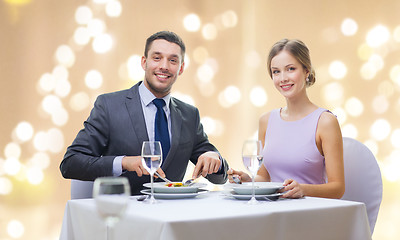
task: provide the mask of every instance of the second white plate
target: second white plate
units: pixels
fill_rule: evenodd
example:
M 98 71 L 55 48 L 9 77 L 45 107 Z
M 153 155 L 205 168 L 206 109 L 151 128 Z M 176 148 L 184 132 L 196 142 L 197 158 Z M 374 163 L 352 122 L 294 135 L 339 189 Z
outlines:
M 193 198 L 201 194 L 208 192 L 207 190 L 199 189 L 198 192 L 192 193 L 154 193 L 154 197 L 158 199 L 180 199 L 189 198 Z M 146 189 L 141 191 L 142 194 L 150 195 L 151 193 L 151 189 Z

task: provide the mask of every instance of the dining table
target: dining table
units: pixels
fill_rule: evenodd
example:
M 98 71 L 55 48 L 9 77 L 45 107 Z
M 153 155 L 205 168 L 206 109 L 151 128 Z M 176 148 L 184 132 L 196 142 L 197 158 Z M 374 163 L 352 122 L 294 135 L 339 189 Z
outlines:
M 138 201 L 139 196 L 131 196 L 124 215 L 115 226 L 113 231 L 114 239 L 122 240 L 127 239 L 196 240 L 214 239 L 221 240 L 244 239 L 303 240 L 337 240 L 341 239 L 350 240 L 364 240 L 371 239 L 371 235 L 366 210 L 364 203 L 334 199 L 307 197 L 296 199 L 260 200 L 258 204 L 251 205 L 245 200 L 236 199 L 229 191 L 221 189 L 203 191 L 189 198 L 173 197 L 169 199 L 158 199 L 156 204 L 150 204 L 144 201 Z M 107 233 L 106 225 L 97 212 L 95 199 L 67 200 L 60 235 L 60 240 L 97 240 L 106 239 Z

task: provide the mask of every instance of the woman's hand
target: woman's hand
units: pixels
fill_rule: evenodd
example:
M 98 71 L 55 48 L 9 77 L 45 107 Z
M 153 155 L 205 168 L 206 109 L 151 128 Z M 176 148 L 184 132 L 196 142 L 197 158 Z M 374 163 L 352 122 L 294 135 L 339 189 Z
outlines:
M 301 198 L 305 196 L 304 191 L 301 186 L 298 182 L 292 179 L 286 179 L 283 184 L 284 188 L 280 191 L 282 192 L 286 192 L 283 196 L 282 194 L 282 198 Z
M 251 177 L 246 173 L 242 171 L 237 171 L 231 168 L 227 171 L 229 181 L 230 183 L 234 183 L 233 176 L 234 176 L 238 177 L 241 182 L 247 182 L 251 181 Z

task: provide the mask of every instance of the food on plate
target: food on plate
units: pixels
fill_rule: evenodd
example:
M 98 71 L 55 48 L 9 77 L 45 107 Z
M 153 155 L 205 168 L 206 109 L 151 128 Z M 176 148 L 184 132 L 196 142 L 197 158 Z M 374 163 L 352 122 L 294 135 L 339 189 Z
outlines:
M 186 187 L 189 185 L 185 185 L 181 182 L 178 182 L 174 183 L 169 183 L 164 186 L 171 187 Z

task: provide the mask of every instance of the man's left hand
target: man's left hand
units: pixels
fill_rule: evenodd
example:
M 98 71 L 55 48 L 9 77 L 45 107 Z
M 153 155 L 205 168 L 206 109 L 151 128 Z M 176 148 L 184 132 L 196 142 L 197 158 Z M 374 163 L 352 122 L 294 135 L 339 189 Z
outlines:
M 206 152 L 199 156 L 196 166 L 195 166 L 192 178 L 195 179 L 199 177 L 200 175 L 204 177 L 208 174 L 210 174 L 218 172 L 222 163 L 221 162 L 219 155 L 217 152 L 209 151 L 210 152 Z

